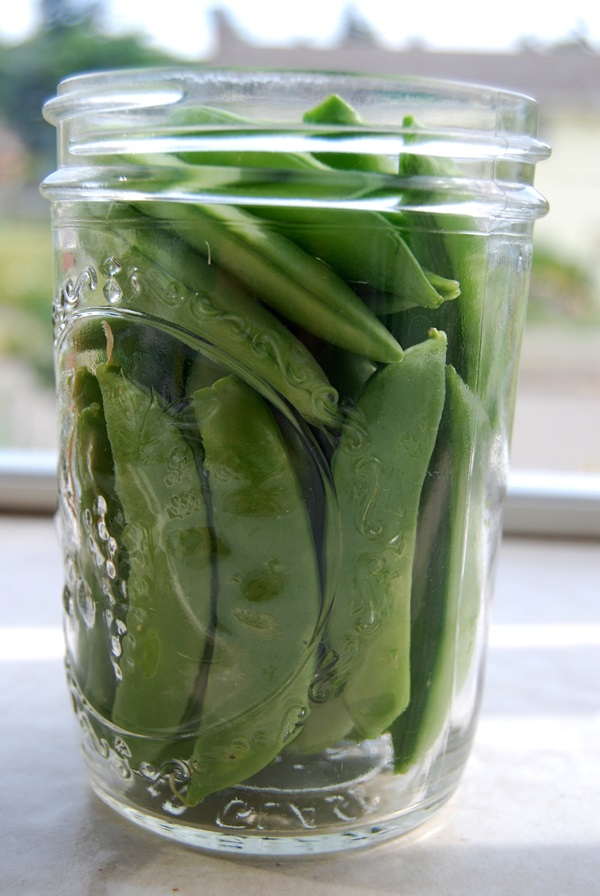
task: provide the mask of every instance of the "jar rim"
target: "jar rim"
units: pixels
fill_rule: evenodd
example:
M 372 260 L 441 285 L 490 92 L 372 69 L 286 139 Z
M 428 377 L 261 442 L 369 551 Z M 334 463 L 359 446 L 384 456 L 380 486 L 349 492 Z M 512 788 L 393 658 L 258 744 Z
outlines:
M 548 157 L 550 148 L 538 139 L 539 106 L 535 100 L 518 93 L 464 83 L 413 77 L 287 70 L 214 69 L 192 67 L 120 69 L 74 75 L 60 82 L 56 95 L 44 105 L 44 116 L 59 129 L 59 170 L 45 180 L 41 191 L 50 199 L 80 196 L 84 182 L 86 195 L 100 199 L 133 193 L 186 201 L 203 196 L 206 201 L 231 201 L 231 194 L 203 193 L 196 178 L 201 165 L 242 165 L 247 176 L 259 154 L 262 158 L 258 174 L 268 166 L 280 176 L 290 174 L 285 161 L 301 158 L 324 159 L 329 153 L 397 159 L 404 156 L 432 156 L 442 160 L 442 166 L 428 177 L 411 179 L 410 190 L 435 201 L 450 214 L 471 205 L 481 216 L 531 220 L 547 213 L 547 203 L 533 187 L 534 164 Z M 408 188 L 397 169 L 387 175 L 363 173 L 372 195 L 393 196 L 394 207 L 400 207 L 398 196 Z M 350 107 L 350 117 L 306 116 L 332 95 Z M 342 182 L 345 164 L 339 172 L 327 167 L 328 179 Z M 171 167 L 173 160 L 184 158 L 194 164 Z M 123 177 L 123 163 L 127 162 L 127 178 Z
M 242 102 L 260 102 L 265 125 L 286 124 L 283 114 L 302 108 L 307 99 L 345 91 L 351 104 L 366 108 L 371 113 L 364 128 L 384 128 L 394 131 L 401 129 L 403 116 L 413 108 L 425 109 L 432 118 L 434 128 L 440 128 L 448 134 L 469 134 L 477 140 L 477 134 L 493 134 L 501 140 L 515 141 L 523 152 L 525 141 L 531 161 L 541 160 L 549 154 L 549 148 L 537 139 L 539 104 L 532 97 L 505 89 L 457 81 L 398 75 L 276 69 L 269 70 L 193 67 L 180 66 L 105 70 L 71 75 L 60 82 L 55 95 L 44 104 L 44 116 L 53 126 L 73 118 L 100 113 L 152 110 L 203 101 L 209 103 L 220 101 L 232 106 Z M 445 128 L 439 123 L 447 116 Z

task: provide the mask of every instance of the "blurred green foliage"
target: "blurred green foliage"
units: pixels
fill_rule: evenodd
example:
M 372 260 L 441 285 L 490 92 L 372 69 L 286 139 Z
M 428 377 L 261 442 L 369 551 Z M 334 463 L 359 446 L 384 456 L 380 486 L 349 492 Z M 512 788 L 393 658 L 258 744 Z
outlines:
M 42 118 L 42 107 L 45 100 L 53 94 L 59 81 L 66 76 L 74 73 L 114 68 L 131 68 L 149 65 L 166 65 L 173 61 L 172 57 L 150 47 L 137 35 L 118 37 L 110 36 L 102 32 L 99 12 L 91 6 L 86 13 L 71 21 L 62 21 L 42 29 L 30 39 L 18 45 L 0 45 L 0 117 L 21 139 L 35 165 L 30 177 L 38 177 L 40 159 L 42 166 L 55 155 L 55 131 Z
M 600 308 L 597 286 L 587 267 L 582 263 L 562 255 L 559 248 L 555 246 L 544 245 L 534 240 L 534 249 L 528 309 L 528 319 L 531 323 L 561 320 L 567 322 L 600 322 Z
M 52 334 L 51 324 L 52 302 L 52 268 L 50 227 L 45 221 L 0 221 L 0 355 L 23 358 L 37 373 L 41 383 L 49 388 L 53 386 Z
M 37 193 L 38 182 L 55 167 L 56 131 L 42 117 L 42 107 L 46 99 L 54 94 L 59 80 L 77 72 L 171 64 L 173 57 L 150 47 L 137 35 L 114 37 L 102 32 L 102 3 L 80 4 L 76 9 L 65 2 L 54 4 L 61 14 L 51 18 L 33 37 L 17 45 L 0 43 L 0 124 L 19 137 L 24 150 L 19 160 L 17 181 L 0 177 L 0 356 L 23 359 L 37 374 L 41 384 L 53 388 L 51 311 L 52 305 L 52 258 L 49 210 Z

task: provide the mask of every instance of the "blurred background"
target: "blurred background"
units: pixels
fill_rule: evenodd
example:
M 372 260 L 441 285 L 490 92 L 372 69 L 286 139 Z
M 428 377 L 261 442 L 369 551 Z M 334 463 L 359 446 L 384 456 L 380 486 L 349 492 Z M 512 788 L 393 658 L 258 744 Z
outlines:
M 553 147 L 552 159 L 539 165 L 536 185 L 551 203 L 551 214 L 536 225 L 533 278 L 524 344 L 513 443 L 513 469 L 600 474 L 600 68 L 600 3 L 578 0 L 539 12 L 539 5 L 506 0 L 494 12 L 485 4 L 455 0 L 432 11 L 427 4 L 390 4 L 389 0 L 349 3 L 305 0 L 296 7 L 265 0 L 214 3 L 174 0 L 162 5 L 140 0 L 21 0 L 4 6 L 0 24 L 0 452 L 53 452 L 56 448 L 50 312 L 53 291 L 48 203 L 39 197 L 38 184 L 55 166 L 55 131 L 42 120 L 41 106 L 65 74 L 99 69 L 182 62 L 208 66 L 251 66 L 363 71 L 441 77 L 512 89 L 534 96 L 541 104 L 541 137 Z

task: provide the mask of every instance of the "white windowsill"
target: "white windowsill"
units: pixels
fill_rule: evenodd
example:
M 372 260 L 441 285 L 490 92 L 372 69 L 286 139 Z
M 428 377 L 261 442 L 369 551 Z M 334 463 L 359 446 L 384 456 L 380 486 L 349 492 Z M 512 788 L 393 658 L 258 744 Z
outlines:
M 504 514 L 504 530 L 506 534 L 563 536 L 570 537 L 600 537 L 600 474 L 566 473 L 514 470 L 509 475 Z M 53 452 L 0 450 L 0 512 L 53 513 L 56 505 L 56 456 Z
M 0 761 L 6 772 L 2 791 L 8 811 L 0 814 L 0 890 L 9 894 L 74 894 L 108 892 L 116 896 L 246 892 L 282 896 L 380 896 L 386 894 L 493 896 L 512 892 L 525 896 L 596 896 L 600 877 L 599 777 L 600 717 L 597 682 L 600 654 L 600 608 L 597 600 L 600 564 L 597 544 L 589 541 L 505 538 L 500 552 L 495 599 L 493 603 L 484 699 L 473 750 L 457 794 L 434 822 L 400 840 L 371 851 L 303 861 L 250 862 L 219 859 L 182 848 L 123 821 L 91 794 L 79 752 L 76 725 L 64 678 L 61 621 L 62 570 L 54 524 L 50 518 L 0 517 L 0 552 L 5 600 L 0 600 L 0 716 L 3 722 Z

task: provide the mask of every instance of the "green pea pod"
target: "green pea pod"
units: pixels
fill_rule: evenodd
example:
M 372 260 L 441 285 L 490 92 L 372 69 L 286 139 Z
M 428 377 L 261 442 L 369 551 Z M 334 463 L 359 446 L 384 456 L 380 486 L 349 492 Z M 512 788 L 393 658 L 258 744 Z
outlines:
M 140 210 L 168 222 L 170 227 L 213 264 L 235 277 L 258 299 L 273 308 L 284 317 L 327 341 L 377 361 L 388 362 L 401 360 L 402 349 L 388 331 L 331 267 L 268 227 L 254 216 L 238 208 L 222 205 L 204 206 L 156 201 L 139 204 Z
M 397 169 L 396 161 L 388 156 L 362 153 L 329 153 L 315 153 L 314 157 L 330 167 L 338 169 L 347 169 L 355 171 L 368 171 L 387 174 L 395 174 Z M 360 127 L 366 125 L 355 110 L 345 100 L 333 93 L 315 107 L 304 114 L 303 121 L 308 124 L 356 126 Z
M 114 646 L 119 614 L 122 609 L 123 596 L 118 584 L 126 577 L 127 560 L 119 543 L 123 521 L 114 490 L 114 473 L 111 448 L 107 437 L 100 390 L 96 379 L 89 370 L 83 368 L 76 374 L 73 392 L 75 423 L 69 451 L 69 461 L 75 488 L 75 511 L 78 522 L 79 544 L 73 561 L 76 571 L 73 593 L 70 598 L 78 625 L 74 670 L 78 684 L 89 703 L 106 718 L 110 718 L 116 685 Z
M 131 215 L 124 209 L 113 211 L 111 220 L 115 226 L 103 232 L 101 252 L 118 261 L 119 272 L 114 279 L 121 293 L 119 307 L 144 314 L 146 320 L 160 326 L 166 321 L 171 324 L 180 339 L 196 349 L 205 347 L 209 355 L 211 343 L 222 353 L 218 359 L 230 367 L 237 362 L 236 372 L 243 376 L 253 375 L 281 394 L 306 420 L 316 425 L 334 425 L 338 423 L 337 395 L 312 355 L 293 334 L 263 307 L 235 284 L 218 268 L 175 236 L 150 225 L 144 216 L 140 228 L 131 228 Z M 82 229 L 82 237 L 91 256 L 98 255 L 98 238 L 95 233 Z M 92 292 L 90 302 L 96 301 Z
M 344 700 L 359 737 L 375 737 L 382 733 L 407 706 L 410 694 L 410 597 L 419 501 L 444 402 L 445 335 L 434 330 L 426 342 L 407 351 L 401 364 L 384 367 L 370 379 L 357 403 L 357 415 L 343 434 L 332 464 L 342 523 L 342 569 L 328 625 L 327 640 L 330 649 L 338 658 L 333 674 L 338 692 L 342 686 Z
M 185 798 L 194 805 L 211 792 L 238 783 L 267 765 L 298 730 L 307 711 L 308 691 L 314 670 L 315 638 L 321 615 L 320 577 L 310 523 L 301 490 L 280 432 L 269 409 L 258 394 L 236 377 L 227 377 L 194 394 L 194 406 L 202 441 L 214 532 L 220 548 L 216 559 L 217 595 L 211 654 L 203 695 L 201 727 L 191 761 L 192 775 Z
M 282 224 L 283 231 L 307 251 L 326 261 L 348 282 L 368 284 L 370 296 L 369 306 L 376 313 L 393 313 L 415 306 L 436 308 L 444 302 L 455 298 L 461 293 L 458 282 L 431 273 L 420 265 L 396 227 L 377 211 L 365 209 L 339 208 L 349 202 L 369 200 L 369 191 L 378 190 L 384 185 L 377 180 L 361 179 L 350 192 L 345 180 L 341 187 L 345 192 L 339 196 L 338 176 L 330 185 L 322 176 L 318 179 L 332 195 L 321 197 L 328 203 L 323 207 L 314 208 L 314 202 L 303 205 L 285 203 L 286 194 L 296 196 L 295 185 L 275 184 L 267 188 L 267 195 L 280 198 L 280 202 L 265 203 L 255 213 Z M 397 173 L 397 163 L 386 156 L 354 153 L 327 153 L 316 156 L 330 168 L 337 170 L 364 171 L 391 175 Z M 305 122 L 323 125 L 360 126 L 364 124 L 353 108 L 338 96 L 332 95 L 303 116 Z M 243 186 L 246 195 L 258 195 L 259 187 Z
M 481 338 L 484 319 L 491 311 L 486 306 L 492 299 L 493 291 L 487 289 L 488 264 L 487 249 L 490 239 L 487 233 L 478 236 L 476 223 L 467 216 L 444 216 L 440 210 L 433 212 L 413 212 L 409 223 L 405 214 L 402 219 L 390 214 L 390 220 L 397 220 L 399 226 L 406 228 L 407 238 L 415 255 L 424 266 L 460 283 L 461 293 L 459 301 L 446 305 L 427 316 L 423 316 L 414 331 L 416 340 L 420 338 L 419 330 L 428 326 L 439 326 L 451 334 L 449 361 L 468 385 L 480 394 L 486 358 L 493 359 L 497 354 L 495 344 L 497 327 L 487 327 L 486 331 L 493 342 L 488 351 L 482 349 Z M 403 194 L 404 201 L 408 206 L 414 200 L 418 206 L 429 205 L 443 209 L 448 200 L 444 193 L 435 191 L 437 183 L 464 179 L 464 173 L 454 161 L 429 155 L 406 152 L 400 156 L 399 174 L 408 180 L 416 178 L 432 185 L 430 190 L 420 188 L 416 191 L 405 190 Z M 404 334 L 413 328 L 418 311 L 408 312 L 403 326 L 394 331 Z M 407 127 L 419 129 L 418 123 L 410 115 L 402 123 Z M 418 132 L 407 138 L 409 144 L 418 145 Z M 496 292 L 505 307 L 506 301 L 500 290 Z
M 299 755 L 313 755 L 334 747 L 350 735 L 354 727 L 354 723 L 344 699 L 343 694 L 329 695 L 321 700 L 313 685 L 311 692 L 312 701 L 310 713 L 299 735 L 292 743 L 289 749 L 291 753 Z
M 218 167 L 229 166 L 244 168 L 268 168 L 274 171 L 322 171 L 327 169 L 311 155 L 297 153 L 248 151 L 247 146 L 251 144 L 253 135 L 252 121 L 229 111 L 207 106 L 188 106 L 174 110 L 168 118 L 168 129 L 182 127 L 181 136 L 193 137 L 196 132 L 205 139 L 210 136 L 212 125 L 219 125 L 219 130 L 215 132 L 218 139 L 223 142 L 223 126 L 231 126 L 232 135 L 241 132 L 244 138 L 244 149 L 236 151 L 220 149 L 214 152 L 204 149 L 200 151 L 188 150 L 178 151 L 174 156 L 187 164 Z
M 167 738 L 190 712 L 211 618 L 211 540 L 204 497 L 192 450 L 156 396 L 131 383 L 115 364 L 100 364 L 95 372 L 102 391 L 104 412 L 115 465 L 115 488 L 121 503 L 126 522 L 121 536 L 129 557 L 127 632 L 122 639 L 122 651 L 119 661 L 119 681 L 114 702 L 113 722 L 135 734 Z
M 422 498 L 419 519 L 411 612 L 411 698 L 407 709 L 391 727 L 397 771 L 405 772 L 425 755 L 445 732 L 454 695 L 464 684 L 473 654 L 478 626 L 481 622 L 481 596 L 485 583 L 483 577 L 487 559 L 483 547 L 486 492 L 485 485 L 490 464 L 489 454 L 491 443 L 489 421 L 480 403 L 451 366 L 446 371 L 446 400 L 438 439 Z
M 346 281 L 366 282 L 384 294 L 385 311 L 396 311 L 416 305 L 432 308 L 458 295 L 458 284 L 423 270 L 394 226 L 375 211 L 354 211 L 335 207 L 380 188 L 380 184 L 358 175 L 360 171 L 394 175 L 397 165 L 389 157 L 350 153 L 324 153 L 325 166 L 317 156 L 287 153 L 235 152 L 183 152 L 173 156 L 191 167 L 201 164 L 203 181 L 226 187 L 235 203 L 236 183 L 220 169 L 239 166 L 239 187 L 246 203 L 249 197 L 263 200 L 255 210 L 256 216 L 283 224 L 281 233 L 266 233 L 257 221 L 237 207 L 215 206 L 181 212 L 192 219 L 186 238 L 197 248 L 210 254 L 244 282 L 251 280 L 253 293 L 299 325 L 337 345 L 366 355 L 376 361 L 399 360 L 388 334 L 335 273 Z M 185 133 L 192 135 L 197 127 L 205 138 L 211 124 L 243 126 L 245 138 L 252 123 L 230 113 L 204 107 L 191 107 L 174 111 L 169 124 L 185 126 Z M 346 102 L 334 95 L 303 116 L 306 123 L 362 126 L 360 118 Z M 323 172 L 333 169 L 351 170 L 354 179 L 341 183 L 323 178 Z M 314 208 L 315 190 L 317 198 L 323 190 L 330 208 Z M 280 267 L 295 281 L 286 287 L 280 281 Z M 336 322 L 327 315 L 327 307 L 335 305 L 340 314 Z M 303 207 L 287 201 L 304 195 L 307 201 Z M 257 175 L 264 168 L 270 170 L 268 181 Z M 363 331 L 363 339 L 352 328 L 354 321 Z M 153 203 L 146 211 L 161 214 Z M 319 259 L 326 261 L 335 271 L 328 270 Z M 209 165 L 215 165 L 215 173 L 207 173 Z M 299 252 L 298 246 L 307 251 L 309 258 Z
M 281 231 L 295 240 L 304 250 L 322 259 L 359 290 L 361 284 L 367 284 L 369 297 L 368 305 L 374 313 L 395 313 L 412 307 L 438 308 L 442 303 L 458 297 L 460 291 L 459 282 L 431 274 L 420 264 L 400 233 L 383 214 L 374 211 L 320 207 L 316 208 L 273 204 L 261 206 L 255 213 L 281 224 Z

